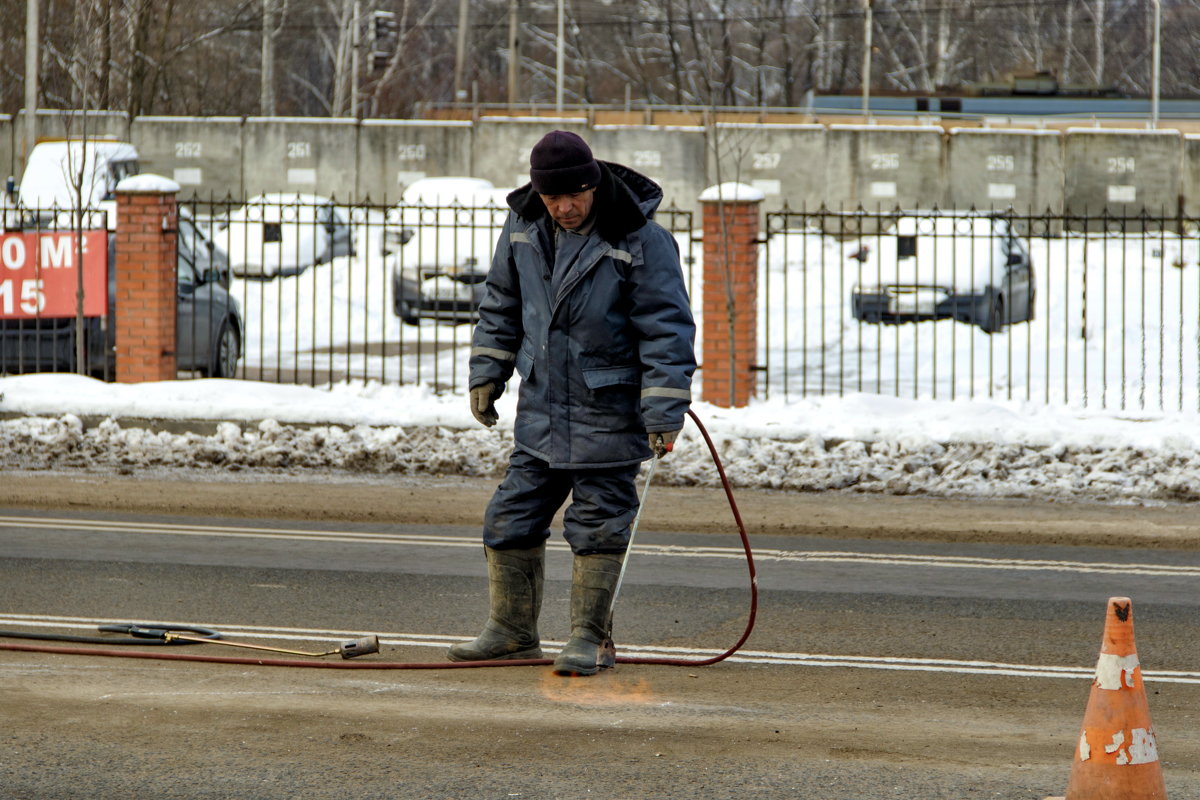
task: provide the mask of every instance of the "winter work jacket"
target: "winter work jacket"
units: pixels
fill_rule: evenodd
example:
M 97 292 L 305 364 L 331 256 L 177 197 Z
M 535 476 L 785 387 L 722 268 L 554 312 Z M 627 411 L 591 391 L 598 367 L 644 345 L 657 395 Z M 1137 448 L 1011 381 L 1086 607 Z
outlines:
M 696 366 L 694 352 L 695 329 L 674 237 L 650 218 L 663 197 L 656 183 L 623 165 L 600 162 L 602 176 L 593 203 L 595 223 L 575 257 L 555 266 L 554 224 L 539 195 L 528 184 L 507 196 L 511 210 L 497 242 L 472 342 L 469 387 L 492 383 L 498 396 L 515 369 L 521 378 L 515 427 L 515 446 L 556 468 L 613 467 L 637 463 L 651 456 L 646 434 L 681 429 L 690 403 L 691 378 Z

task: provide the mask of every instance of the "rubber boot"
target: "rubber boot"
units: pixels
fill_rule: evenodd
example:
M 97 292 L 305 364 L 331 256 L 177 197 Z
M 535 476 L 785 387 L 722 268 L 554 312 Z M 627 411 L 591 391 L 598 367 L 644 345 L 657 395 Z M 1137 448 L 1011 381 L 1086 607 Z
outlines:
M 536 548 L 498 550 L 485 546 L 488 566 L 489 582 L 490 615 L 482 633 L 473 641 L 450 646 L 447 655 L 451 661 L 476 661 L 534 659 L 542 657 L 537 623 L 542 599 L 545 544 Z
M 614 662 L 609 628 L 612 600 L 624 558 L 624 554 L 594 554 L 574 556 L 570 610 L 572 628 L 570 638 L 554 662 L 554 673 L 561 675 L 593 675 L 602 669 L 612 667 Z

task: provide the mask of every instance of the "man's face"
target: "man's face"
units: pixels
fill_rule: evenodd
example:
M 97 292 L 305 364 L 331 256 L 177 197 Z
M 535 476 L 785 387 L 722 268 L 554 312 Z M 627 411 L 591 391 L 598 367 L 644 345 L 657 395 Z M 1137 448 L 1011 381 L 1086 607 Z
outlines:
M 591 212 L 596 189 L 593 187 L 581 192 L 569 194 L 553 195 L 539 194 L 549 213 L 556 223 L 563 228 L 569 230 L 575 230 L 583 224 Z

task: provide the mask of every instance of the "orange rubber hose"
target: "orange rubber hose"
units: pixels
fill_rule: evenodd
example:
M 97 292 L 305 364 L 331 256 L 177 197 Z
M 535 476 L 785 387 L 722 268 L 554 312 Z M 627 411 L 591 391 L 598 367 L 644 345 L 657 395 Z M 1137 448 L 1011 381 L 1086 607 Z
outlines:
M 212 656 L 196 654 L 15 644 L 0 643 L 0 650 L 109 657 L 119 657 L 245 665 L 338 669 L 404 670 L 486 668 L 518 666 L 548 666 L 554 663 L 552 659 L 531 659 L 451 662 L 447 661 L 425 662 L 315 661 L 225 656 Z M 735 644 L 719 655 L 702 659 L 654 657 L 616 657 L 616 663 L 695 667 L 712 665 L 728 658 L 739 650 L 751 634 L 757 615 L 758 593 L 756 570 L 747 533 L 721 461 L 709 434 L 694 412 L 689 409 L 688 414 L 701 432 L 716 466 L 743 544 L 749 573 L 751 600 L 746 626 L 741 636 Z

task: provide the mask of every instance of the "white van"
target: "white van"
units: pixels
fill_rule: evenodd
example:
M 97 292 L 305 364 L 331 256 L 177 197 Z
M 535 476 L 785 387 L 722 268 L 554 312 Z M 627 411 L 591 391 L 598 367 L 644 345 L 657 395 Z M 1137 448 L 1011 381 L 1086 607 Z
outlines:
M 138 152 L 132 143 L 100 138 L 41 141 L 31 151 L 18 191 L 18 204 L 33 222 L 50 223 L 66 226 L 71 224 L 70 211 L 107 212 L 107 226 L 111 231 L 116 225 L 114 193 L 116 185 L 122 178 L 139 173 Z M 85 220 L 85 227 L 99 226 L 99 220 Z

